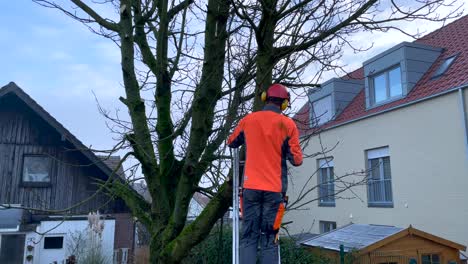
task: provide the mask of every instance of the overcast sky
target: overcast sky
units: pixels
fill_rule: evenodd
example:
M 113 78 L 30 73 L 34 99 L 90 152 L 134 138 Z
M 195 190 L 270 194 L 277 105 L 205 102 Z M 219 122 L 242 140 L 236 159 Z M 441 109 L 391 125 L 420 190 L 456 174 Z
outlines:
M 124 107 L 117 97 L 124 95 L 120 67 L 120 52 L 112 42 L 92 33 L 84 26 L 56 10 L 45 8 L 26 0 L 19 1 L 1 1 L 2 14 L 0 18 L 0 88 L 12 81 L 19 86 L 86 145 L 102 149 L 111 148 L 115 143 L 106 127 L 104 118 L 99 114 L 93 93 L 94 92 L 103 106 L 109 110 L 120 109 L 124 111 Z M 408 37 L 395 31 L 386 33 L 359 35 L 355 36 L 354 42 L 375 43 L 371 50 L 357 54 L 347 52 L 342 60 L 350 70 L 360 67 L 363 61 L 403 41 L 413 41 Z M 431 32 L 442 25 L 437 23 L 403 22 L 401 28 L 414 32 L 418 31 Z M 334 77 L 331 72 L 326 78 Z

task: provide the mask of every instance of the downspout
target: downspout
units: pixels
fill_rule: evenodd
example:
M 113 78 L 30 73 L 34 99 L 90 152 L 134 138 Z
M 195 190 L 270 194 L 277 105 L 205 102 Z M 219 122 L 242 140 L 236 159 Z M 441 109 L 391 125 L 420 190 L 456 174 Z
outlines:
M 464 131 L 465 151 L 467 161 L 468 159 L 468 128 L 467 119 L 466 104 L 464 94 L 464 88 L 466 88 L 466 86 L 464 87 L 460 87 L 458 90 L 459 98 L 459 102 L 461 113 L 462 128 Z

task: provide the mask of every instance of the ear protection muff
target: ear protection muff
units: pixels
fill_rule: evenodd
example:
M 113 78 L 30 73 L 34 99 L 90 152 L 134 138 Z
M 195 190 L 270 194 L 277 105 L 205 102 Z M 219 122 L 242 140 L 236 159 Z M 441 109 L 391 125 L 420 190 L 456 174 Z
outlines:
M 289 105 L 289 99 L 284 99 L 281 105 L 281 109 L 282 111 L 286 110 Z M 262 102 L 266 102 L 267 100 L 267 92 L 265 91 L 264 90 L 261 94 L 261 98 Z M 289 94 L 288 92 L 288 96 L 289 98 Z
M 289 101 L 290 100 L 286 99 L 282 102 L 281 106 L 281 110 L 283 111 L 286 110 L 286 109 L 289 105 Z
M 289 92 L 287 93 L 288 97 L 286 100 L 285 98 L 281 105 L 281 109 L 282 111 L 287 110 L 285 109 L 289 107 L 290 95 L 290 93 Z
M 267 92 L 263 91 L 261 94 L 261 100 L 262 102 L 266 102 L 267 98 Z

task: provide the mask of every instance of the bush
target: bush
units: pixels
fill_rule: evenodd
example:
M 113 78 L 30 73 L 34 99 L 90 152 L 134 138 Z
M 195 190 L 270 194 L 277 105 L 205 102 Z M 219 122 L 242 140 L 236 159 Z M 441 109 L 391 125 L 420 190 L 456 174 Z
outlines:
M 280 240 L 280 247 L 281 263 L 288 264 L 303 264 L 307 263 L 320 264 L 327 264 L 331 262 L 323 257 L 317 256 L 305 248 L 297 244 L 295 240 L 291 238 L 287 237 L 282 237 Z
M 225 227 L 220 231 L 219 226 L 215 226 L 213 230 L 209 236 L 201 243 L 196 246 L 189 254 L 189 256 L 184 259 L 183 264 L 217 264 L 232 263 L 232 231 L 229 227 Z
M 221 234 L 219 226 L 214 228 L 212 233 L 201 243 L 194 248 L 192 250 L 182 263 L 185 264 L 223 264 L 232 262 L 232 230 L 229 226 L 223 228 Z M 281 262 L 285 264 L 304 264 L 308 263 L 319 264 L 326 264 L 330 262 L 325 259 L 317 257 L 307 250 L 299 245 L 297 245 L 293 239 L 285 237 L 280 239 L 280 252 L 282 260 Z
M 69 258 L 68 263 L 89 264 L 107 264 L 112 262 L 111 256 L 104 255 L 102 245 L 102 234 L 104 230 L 104 221 L 99 213 L 90 213 L 88 216 L 88 227 L 84 230 L 70 233 L 70 239 L 67 244 L 68 254 Z

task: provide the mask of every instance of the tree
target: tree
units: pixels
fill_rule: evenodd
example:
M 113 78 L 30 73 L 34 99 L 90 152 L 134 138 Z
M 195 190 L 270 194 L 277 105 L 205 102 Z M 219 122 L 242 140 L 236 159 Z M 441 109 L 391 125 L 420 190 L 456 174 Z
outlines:
M 426 20 L 441 21 L 455 17 L 458 10 L 455 6 L 448 15 L 439 16 L 436 11 L 441 7 L 454 5 L 456 1 L 420 0 L 405 5 L 394 0 L 380 3 L 376 0 L 319 0 L 261 0 L 257 1 L 215 0 L 200 1 L 190 0 L 171 1 L 165 0 L 109 0 L 87 4 L 80 0 L 71 0 L 73 7 L 66 7 L 47 0 L 33 0 L 38 4 L 59 10 L 89 27 L 92 31 L 114 41 L 120 49 L 123 84 L 126 96 L 119 99 L 128 109 L 129 121 L 112 118 L 120 127 L 123 143 L 119 147 L 128 149 L 128 155 L 137 158 L 153 202 L 149 203 L 125 185 L 115 180 L 109 189 L 111 193 L 124 199 L 134 215 L 146 226 L 151 235 L 150 250 L 152 263 L 179 263 L 195 245 L 205 238 L 215 223 L 228 209 L 231 203 L 232 183 L 229 179 L 230 155 L 223 142 L 234 124 L 250 110 L 258 110 L 263 106 L 257 95 L 273 82 L 280 82 L 298 90 L 317 86 L 323 71 L 341 69 L 342 65 L 336 62 L 345 46 L 358 51 L 348 37 L 363 31 L 376 31 L 399 30 L 394 23 L 400 21 Z M 213 198 L 198 218 L 190 224 L 185 223 L 191 197 L 197 190 Z M 96 10 L 99 5 L 106 5 L 119 15 L 118 21 L 113 21 L 100 15 Z M 209 187 L 200 187 L 201 179 L 209 179 Z M 308 78 L 310 69 L 316 74 Z M 380 13 L 381 8 L 388 12 Z

